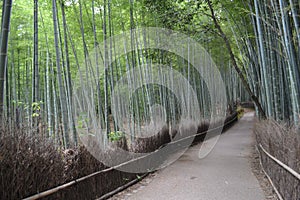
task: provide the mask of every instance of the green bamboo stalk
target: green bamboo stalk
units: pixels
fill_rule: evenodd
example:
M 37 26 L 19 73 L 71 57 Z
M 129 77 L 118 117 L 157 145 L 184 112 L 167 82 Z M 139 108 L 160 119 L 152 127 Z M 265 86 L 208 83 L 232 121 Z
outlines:
M 52 0 L 53 17 L 54 31 L 54 41 L 56 53 L 56 60 L 57 76 L 59 88 L 60 100 L 60 104 L 62 112 L 63 131 L 64 137 L 64 146 L 65 148 L 69 148 L 70 144 L 69 138 L 69 134 L 68 119 L 67 103 L 64 85 L 63 84 L 62 76 L 60 52 L 59 44 L 59 40 L 57 18 L 57 11 L 56 0 Z
M 12 0 L 5 0 L 5 2 L 3 2 L 4 8 L 2 18 L 1 36 L 0 41 L 0 120 L 4 115 L 4 91 L 5 76 L 7 67 L 7 55 L 8 43 L 10 24 L 10 20 L 12 4 Z

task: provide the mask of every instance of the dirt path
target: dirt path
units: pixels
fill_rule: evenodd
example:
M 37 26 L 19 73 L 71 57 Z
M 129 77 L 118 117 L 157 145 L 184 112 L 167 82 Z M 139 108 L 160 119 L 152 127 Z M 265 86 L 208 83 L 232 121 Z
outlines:
M 233 127 L 221 136 L 213 151 L 204 159 L 200 160 L 198 155 L 201 144 L 191 147 L 181 158 L 171 165 L 140 182 L 140 183 L 117 195 L 111 198 L 111 200 L 129 199 L 132 200 L 202 200 L 262 200 L 266 199 L 263 191 L 260 187 L 259 183 L 251 171 L 251 163 L 250 159 L 253 148 L 253 134 L 252 130 L 253 124 L 253 113 L 246 113 L 242 119 Z

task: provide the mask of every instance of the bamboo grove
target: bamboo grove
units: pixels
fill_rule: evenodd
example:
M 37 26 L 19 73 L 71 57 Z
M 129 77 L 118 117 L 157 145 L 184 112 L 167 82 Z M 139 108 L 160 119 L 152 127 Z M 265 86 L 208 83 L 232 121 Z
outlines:
M 248 92 L 259 108 L 260 103 L 262 108 L 260 115 L 278 120 L 292 123 L 297 125 L 299 121 L 299 32 L 299 10 L 300 6 L 298 1 L 292 0 L 238 1 L 225 2 L 206 0 L 205 3 L 191 1 L 187 2 L 181 1 L 181 5 L 177 7 L 176 12 L 165 11 L 163 7 L 176 7 L 176 3 L 169 1 L 162 3 L 155 1 L 149 4 L 156 5 L 157 12 L 161 15 L 165 13 L 170 17 L 164 22 L 170 26 L 174 21 L 174 16 L 177 15 L 183 20 L 179 21 L 176 26 L 181 27 L 181 30 L 194 33 L 211 32 L 221 37 L 231 55 L 231 66 L 240 71 L 239 77 L 248 81 L 242 83 L 246 87 L 250 86 Z M 199 15 L 201 16 L 205 15 L 210 22 L 200 22 L 195 26 L 194 22 L 192 27 L 187 21 L 194 21 L 199 19 Z
M 144 132 L 138 129 L 147 123 L 155 122 L 154 128 L 164 120 L 171 126 L 177 123 L 183 112 L 179 102 L 187 102 L 185 119 L 200 123 L 213 117 L 217 119 L 219 102 L 212 103 L 209 98 L 220 93 L 216 87 L 213 94 L 209 94 L 203 77 L 197 74 L 189 59 L 201 57 L 209 61 L 212 67 L 214 62 L 223 76 L 229 108 L 238 100 L 245 101 L 257 96 L 268 117 L 298 123 L 299 117 L 299 56 L 300 37 L 299 32 L 299 1 L 289 0 L 239 1 L 224 2 L 218 1 L 176 1 L 92 0 L 88 1 L 78 0 L 59 0 L 35 1 L 23 0 L 3 0 L 2 5 L 1 46 L 0 65 L 0 101 L 2 122 L 8 126 L 31 127 L 27 130 L 36 130 L 46 138 L 52 138 L 58 145 L 67 148 L 80 143 L 79 137 L 83 128 L 87 129 L 87 133 L 94 134 L 92 122 L 96 122 L 101 130 L 101 140 L 104 144 L 123 132 L 129 132 L 134 136 Z M 180 52 L 187 55 L 187 59 L 162 49 L 150 49 L 151 44 L 161 45 L 161 40 L 151 41 L 140 27 L 161 27 L 185 33 L 203 46 L 208 53 L 199 56 L 193 49 L 193 43 L 188 43 L 187 53 L 183 47 Z M 240 75 L 233 66 L 233 61 L 227 52 L 226 45 L 215 27 L 209 8 L 209 2 L 215 12 L 217 21 L 228 38 Z M 131 31 L 127 41 L 122 44 L 117 44 L 108 38 Z M 175 71 L 187 79 L 191 88 L 177 85 L 174 77 Z M 128 107 L 122 106 L 123 99 L 112 99 L 115 90 L 128 98 Z M 156 79 L 159 84 L 149 84 L 136 88 L 138 81 L 148 78 L 151 83 Z M 125 129 L 121 131 L 118 122 L 113 116 L 122 116 Z M 169 89 L 181 86 L 179 100 Z M 196 106 L 201 110 L 197 119 L 191 118 Z M 241 76 L 245 79 L 249 89 L 247 93 L 241 80 Z M 168 66 L 174 69 L 164 73 L 162 66 Z M 214 77 L 207 76 L 207 80 L 213 83 Z M 137 68 L 136 73 L 127 73 Z M 193 90 L 197 98 L 193 101 Z M 209 53 L 214 59 L 210 61 Z M 111 102 L 115 102 L 114 110 Z M 122 56 L 113 57 L 118 54 Z M 83 88 L 82 83 L 87 87 Z
M 234 22 L 236 15 L 228 12 L 227 18 L 232 25 L 232 30 L 235 39 L 238 46 L 239 54 L 242 55 L 241 59 L 241 65 L 245 67 L 244 73 L 247 78 L 252 90 L 258 97 L 265 110 L 267 117 L 297 125 L 299 124 L 299 91 L 300 87 L 299 83 L 300 79 L 299 63 L 300 59 L 299 24 L 299 15 L 300 5 L 298 1 L 288 0 L 278 0 L 280 1 L 271 0 L 255 1 L 243 4 L 247 10 L 241 11 L 246 18 L 239 17 L 239 23 Z
M 299 122 L 299 112 L 300 72 L 300 50 L 299 15 L 300 5 L 298 1 L 288 0 L 290 1 L 254 1 L 253 5 L 250 4 L 251 18 L 255 35 L 255 40 L 246 40 L 242 42 L 241 50 L 248 57 L 245 62 L 249 63 L 248 76 L 252 83 L 253 90 L 257 91 L 268 115 L 277 120 L 283 120 L 293 122 L 297 125 Z M 264 83 L 259 86 L 260 81 Z

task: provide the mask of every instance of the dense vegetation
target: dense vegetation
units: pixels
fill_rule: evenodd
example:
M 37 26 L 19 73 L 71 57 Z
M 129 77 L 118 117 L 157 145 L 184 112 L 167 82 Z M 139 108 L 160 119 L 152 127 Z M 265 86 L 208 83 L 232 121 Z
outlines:
M 114 1 L 95 1 L 13 1 L 10 20 L 4 16 L 9 15 L 10 1 L 3 1 L 3 25 L 10 22 L 10 30 L 9 39 L 3 35 L 2 40 L 8 39 L 7 63 L 3 53 L 2 76 L 6 81 L 1 90 L 1 115 L 6 123 L 19 126 L 29 126 L 39 130 L 41 134 L 54 138 L 57 143 L 67 147 L 78 142 L 78 128 L 82 128 L 90 117 L 85 109 L 77 110 L 76 99 L 78 94 L 76 90 L 82 82 L 93 85 L 91 96 L 95 101 L 96 114 L 104 135 L 112 135 L 118 131 L 117 123 L 112 119 L 111 96 L 115 85 L 126 72 L 138 65 L 147 64 L 151 67 L 152 63 L 167 64 L 180 73 L 191 83 L 192 87 L 197 93 L 202 114 L 204 119 L 210 117 L 211 103 L 203 79 L 195 72 L 190 63 L 179 56 L 166 51 L 157 49 L 137 50 L 139 48 L 147 48 L 146 37 L 143 45 L 134 40 L 139 31 L 130 36 L 130 43 L 135 52 L 126 52 L 107 67 L 119 46 L 112 42 L 104 42 L 110 37 L 131 29 L 142 27 L 161 27 L 183 32 L 202 44 L 213 57 L 223 76 L 226 83 L 228 99 L 231 105 L 237 98 L 247 98 L 236 75 L 230 67 L 230 60 L 223 48 L 216 48 L 216 46 L 225 48 L 223 42 L 214 34 L 203 28 L 211 25 L 211 21 L 200 10 L 194 13 L 198 5 L 189 5 L 193 2 L 184 2 Z M 151 106 L 158 104 L 167 109 L 167 121 L 176 121 L 180 115 L 180 106 L 168 89 L 157 85 L 148 86 L 140 88 L 135 92 L 129 109 L 133 112 L 133 116 L 125 116 L 136 122 L 138 126 L 150 119 L 153 114 Z M 111 50 L 100 51 L 99 44 Z M 135 132 L 136 128 L 129 125 L 130 132 Z M 195 19 L 190 22 L 187 15 Z M 93 82 L 84 82 L 93 78 Z M 170 20 L 178 19 L 173 24 Z M 164 77 L 159 77 L 164 84 Z M 3 34 L 7 30 L 3 27 Z M 172 16 L 176 13 L 181 16 Z M 83 73 L 86 78 L 82 79 Z M 158 115 L 163 115 L 160 111 Z
M 282 0 L 278 1 L 271 0 L 259 1 L 254 0 L 249 2 L 239 1 L 229 1 L 225 2 L 217 1 L 205 1 L 201 3 L 197 1 L 149 1 L 167 26 L 191 33 L 206 39 L 210 32 L 221 37 L 213 41 L 224 40 L 223 47 L 228 49 L 230 58 L 232 68 L 238 66 L 237 72 L 241 71 L 240 78 L 245 79 L 248 83 L 242 82 L 247 90 L 247 84 L 250 86 L 251 94 L 257 96 L 263 109 L 267 117 L 298 123 L 299 119 L 299 40 L 299 2 L 293 0 L 289 1 Z M 222 55 L 220 45 L 211 42 L 212 49 L 220 52 L 214 52 L 213 55 Z M 174 19 L 181 19 L 179 22 Z M 200 34 L 204 31 L 204 35 Z
M 298 0 L 253 0 L 249 1 L 237 0 L 224 1 L 218 0 L 136 0 L 43 0 L 2 0 L 1 5 L 2 15 L 0 45 L 0 125 L 8 134 L 1 133 L 1 137 L 18 139 L 17 133 L 23 132 L 25 139 L 38 137 L 54 145 L 54 149 L 63 150 L 81 146 L 80 136 L 94 137 L 100 142 L 100 146 L 120 142 L 125 150 L 134 150 L 139 137 L 143 138 L 155 135 L 164 127 L 168 127 L 171 136 L 173 131 L 188 125 L 196 127 L 209 121 L 214 122 L 223 121 L 235 108 L 236 102 L 252 100 L 255 104 L 257 113 L 262 119 L 272 119 L 285 122 L 291 125 L 299 126 L 300 109 L 300 5 Z M 195 62 L 203 67 L 202 75 L 198 73 Z M 161 29 L 148 29 L 144 27 L 157 27 Z M 218 74 L 222 76 L 222 82 L 217 79 Z M 173 51 L 170 41 L 174 46 L 178 48 Z M 198 44 L 203 45 L 198 52 Z M 224 92 L 226 100 L 221 97 Z

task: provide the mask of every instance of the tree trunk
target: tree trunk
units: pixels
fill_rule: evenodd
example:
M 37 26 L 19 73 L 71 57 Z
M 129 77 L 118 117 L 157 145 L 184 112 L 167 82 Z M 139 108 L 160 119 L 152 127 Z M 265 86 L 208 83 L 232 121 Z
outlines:
M 33 97 L 33 102 L 38 102 L 39 100 L 39 75 L 38 50 L 38 0 L 34 0 L 34 53 L 33 62 L 34 66 L 33 75 L 33 92 L 32 99 Z
M 7 53 L 8 41 L 10 24 L 10 20 L 12 4 L 12 0 L 6 0 L 2 3 L 6 6 L 4 6 L 4 10 L 2 12 L 4 13 L 2 17 L 1 37 L 0 50 L 0 117 L 1 119 L 4 115 L 4 86 L 5 76 L 7 65 Z
M 56 0 L 52 0 L 53 15 L 54 33 L 54 40 L 56 52 L 56 60 L 57 74 L 59 89 L 61 110 L 62 112 L 63 131 L 64 137 L 64 144 L 65 148 L 69 148 L 69 138 L 68 119 L 67 104 L 65 91 L 62 78 L 62 73 L 60 59 L 59 37 L 58 32 L 57 17 L 57 13 Z
M 73 99 L 71 73 L 70 64 L 69 51 L 67 35 L 67 24 L 65 14 L 65 7 L 63 2 L 61 2 L 62 17 L 63 21 L 64 39 L 64 45 L 66 61 L 65 64 L 66 64 L 65 75 L 68 98 L 68 108 L 69 114 L 70 120 L 69 118 L 71 128 L 73 135 L 73 140 L 76 146 L 78 142 L 77 139 L 77 135 L 74 118 L 73 109 Z
M 226 45 L 228 51 L 230 55 L 230 58 L 232 62 L 234 68 L 238 74 L 245 88 L 251 97 L 258 109 L 262 118 L 266 118 L 266 115 L 264 110 L 262 106 L 257 97 L 252 91 L 241 70 L 240 69 L 237 64 L 236 59 L 234 55 L 232 50 L 231 45 L 227 37 L 220 26 L 215 15 L 214 9 L 213 9 L 212 5 L 211 0 L 206 0 L 208 4 L 211 14 L 212 19 L 220 35 L 223 39 Z

